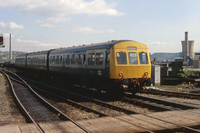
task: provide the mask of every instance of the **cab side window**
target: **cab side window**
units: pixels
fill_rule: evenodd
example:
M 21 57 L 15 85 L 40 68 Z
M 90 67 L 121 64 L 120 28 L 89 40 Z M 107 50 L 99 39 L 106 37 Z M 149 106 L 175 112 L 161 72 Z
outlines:
M 141 52 L 140 54 L 139 52 L 140 64 L 148 64 L 148 62 L 147 53 L 143 52 Z
M 126 53 L 124 52 L 118 52 L 116 53 L 117 59 L 117 64 L 127 64 L 127 60 Z

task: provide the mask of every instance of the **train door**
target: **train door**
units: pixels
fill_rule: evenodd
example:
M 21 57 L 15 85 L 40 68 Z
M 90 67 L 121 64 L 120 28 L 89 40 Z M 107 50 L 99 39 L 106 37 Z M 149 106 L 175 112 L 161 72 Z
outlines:
M 105 73 L 107 78 L 108 76 L 109 78 L 110 72 L 110 51 L 106 51 L 105 54 L 106 55 L 105 60 L 105 67 L 106 73 Z

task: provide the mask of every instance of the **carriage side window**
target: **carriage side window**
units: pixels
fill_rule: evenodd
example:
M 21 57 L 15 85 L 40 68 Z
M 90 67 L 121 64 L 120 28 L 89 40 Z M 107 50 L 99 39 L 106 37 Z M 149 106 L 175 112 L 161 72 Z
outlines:
M 55 56 L 53 56 L 53 60 L 52 64 L 55 64 Z
M 39 63 L 43 63 L 43 57 L 39 57 Z
M 117 59 L 117 64 L 127 64 L 127 60 L 126 53 L 124 52 L 118 52 L 116 53 Z
M 82 60 L 83 56 L 82 54 L 78 54 L 77 57 L 77 62 L 78 64 L 82 64 Z
M 57 55 L 56 62 L 56 64 L 59 64 L 59 55 Z
M 83 64 L 86 64 L 86 54 L 84 54 L 83 57 Z
M 109 65 L 110 59 L 110 54 L 109 53 L 107 54 L 106 65 L 108 65 L 109 67 L 110 63 Z
M 129 64 L 138 64 L 137 53 L 135 52 L 131 52 L 127 53 L 129 54 Z
M 75 64 L 75 55 L 73 53 L 71 60 L 71 64 Z
M 38 63 L 42 63 L 42 61 L 41 57 L 38 57 Z
M 60 64 L 62 64 L 62 56 L 60 56 Z
M 89 53 L 88 56 L 88 65 L 94 65 L 95 61 L 95 54 L 93 53 Z
M 67 55 L 66 58 L 66 64 L 70 64 L 70 55 Z
M 96 65 L 103 65 L 104 54 L 102 53 L 96 53 Z
M 63 63 L 64 65 L 66 61 L 65 57 L 66 58 L 65 54 L 63 57 Z
M 50 64 L 52 64 L 52 56 L 50 56 Z
M 148 62 L 147 53 L 143 52 L 140 52 L 139 55 L 140 60 L 140 64 L 148 64 Z
M 46 63 L 46 59 L 47 58 L 43 57 L 43 63 Z

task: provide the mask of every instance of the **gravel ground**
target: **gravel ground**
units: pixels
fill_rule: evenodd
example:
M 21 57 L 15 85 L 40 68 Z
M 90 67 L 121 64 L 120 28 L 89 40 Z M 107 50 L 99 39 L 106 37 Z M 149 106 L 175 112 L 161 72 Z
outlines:
M 25 122 L 25 119 L 24 118 L 20 113 L 16 106 L 12 97 L 10 87 L 6 84 L 6 80 L 4 76 L 0 72 L 0 122 Z
M 3 121 L 10 122 L 14 122 L 25 121 L 23 117 L 18 110 L 12 98 L 11 91 L 10 93 L 10 89 L 7 85 L 6 87 L 6 81 L 0 72 L 0 108 L 1 106 L 0 113 L 0 122 Z M 52 103 L 73 119 L 75 120 L 79 120 L 90 119 L 98 118 L 99 116 L 93 113 L 89 113 L 80 109 L 78 109 L 67 104 L 62 102 L 55 102 L 51 100 L 47 100 L 50 101 Z M 195 88 L 191 89 L 187 88 L 182 88 L 179 86 L 169 86 L 165 85 L 165 86 L 162 85 L 158 87 L 155 87 L 155 89 L 173 91 L 180 92 L 195 93 L 200 94 L 200 88 Z M 147 113 L 145 114 L 153 113 L 153 111 L 130 104 L 119 101 L 114 101 L 112 102 L 108 102 L 111 104 L 126 108 L 140 113 Z M 141 94 L 143 95 L 147 95 L 152 97 L 156 97 L 170 100 L 182 102 L 195 104 L 200 105 L 200 101 L 199 100 L 195 100 L 179 98 L 171 97 L 146 94 Z M 123 115 L 123 112 L 122 114 L 118 114 L 118 112 L 113 112 L 109 110 L 102 110 L 104 113 Z M 94 109 L 99 110 L 101 111 L 101 107 L 100 109 L 98 106 L 92 106 Z
M 200 94 L 200 87 L 197 88 L 195 87 L 191 89 L 192 88 L 187 88 L 187 86 L 185 87 L 183 87 L 183 85 L 172 86 L 168 85 L 163 85 L 159 86 L 156 86 L 155 89 L 169 91 L 182 92 L 189 93 L 193 93 Z
M 129 110 L 131 110 L 137 113 L 147 114 L 155 112 L 146 108 L 144 108 L 131 104 L 120 101 L 116 101 L 114 102 L 110 102 L 110 104 L 121 107 L 125 108 Z
M 190 93 L 200 94 L 200 88 L 195 88 L 191 89 L 187 88 L 182 88 L 179 86 L 174 86 L 163 85 L 155 87 L 155 89 L 169 91 L 179 92 Z M 200 100 L 189 99 L 185 98 L 178 98 L 174 97 L 162 96 L 158 95 L 146 94 L 140 94 L 142 95 L 154 97 L 161 98 L 174 101 L 180 102 L 193 104 L 198 105 L 200 105 Z
M 80 120 L 91 119 L 98 118 L 99 116 L 91 112 L 87 112 L 83 110 L 76 108 L 66 103 L 60 102 L 55 102 L 49 99 L 46 100 L 49 102 L 59 109 L 64 113 L 74 120 Z

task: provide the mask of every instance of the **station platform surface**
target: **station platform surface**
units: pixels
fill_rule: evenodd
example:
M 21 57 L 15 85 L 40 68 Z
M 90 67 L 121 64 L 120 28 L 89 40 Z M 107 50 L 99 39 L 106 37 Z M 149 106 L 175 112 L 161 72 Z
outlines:
M 170 111 L 160 112 L 149 114 L 148 115 L 148 116 L 138 114 L 128 115 L 113 117 L 105 117 L 96 119 L 84 120 L 79 121 L 77 122 L 88 130 L 93 133 L 103 133 L 101 132 L 110 133 L 130 133 L 137 132 L 158 131 L 162 131 L 174 129 L 181 128 L 180 126 L 169 123 L 162 121 L 158 120 L 163 119 L 167 121 L 181 125 L 190 126 L 199 126 L 200 124 L 200 116 L 195 114 L 200 112 L 200 109 L 192 109 L 194 110 L 182 111 Z M 51 122 L 43 122 L 38 124 L 46 131 L 44 132 L 53 133 L 59 133 L 63 132 L 74 133 L 81 133 L 85 131 L 83 131 L 75 125 L 69 121 L 64 121 L 60 122 L 55 121 Z M 35 125 L 31 123 L 27 124 L 19 123 L 11 123 L 1 122 L 0 125 L 0 132 L 3 133 L 37 133 L 39 132 L 35 126 Z M 158 119 L 154 119 L 154 118 L 158 118 Z

